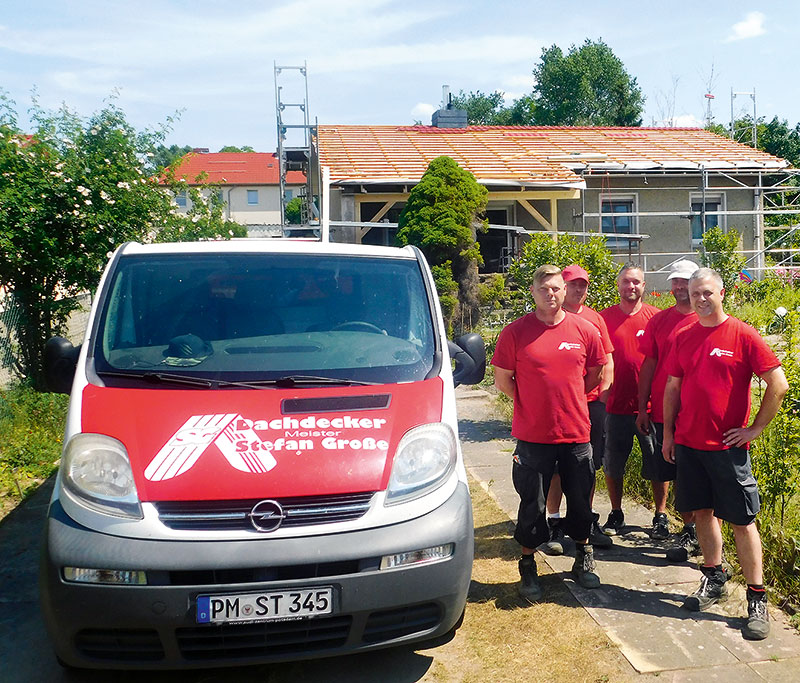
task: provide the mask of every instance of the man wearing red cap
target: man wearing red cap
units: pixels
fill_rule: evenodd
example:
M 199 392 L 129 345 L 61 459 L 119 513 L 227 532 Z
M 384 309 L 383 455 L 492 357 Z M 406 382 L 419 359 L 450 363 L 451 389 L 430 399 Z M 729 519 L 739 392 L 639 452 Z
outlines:
M 592 447 L 593 459 L 596 471 L 602 467 L 604 444 L 605 418 L 605 403 L 613 375 L 612 345 L 606 325 L 599 313 L 584 305 L 587 298 L 590 280 L 588 272 L 578 264 L 572 264 L 563 269 L 562 274 L 566 288 L 563 309 L 588 321 L 598 329 L 606 359 L 603 369 L 600 384 L 586 394 L 591 426 L 590 439 Z M 560 513 L 560 508 L 562 497 L 561 479 L 557 467 L 550 485 L 547 500 L 547 515 L 550 532 L 550 539 L 543 548 L 548 554 L 557 555 L 563 554 L 563 545 L 564 535 Z M 603 533 L 599 526 L 599 515 L 593 511 L 594 518 L 591 529 L 590 542 L 594 548 L 609 548 L 612 544 L 611 539 Z M 592 499 L 595 494 L 592 488 Z

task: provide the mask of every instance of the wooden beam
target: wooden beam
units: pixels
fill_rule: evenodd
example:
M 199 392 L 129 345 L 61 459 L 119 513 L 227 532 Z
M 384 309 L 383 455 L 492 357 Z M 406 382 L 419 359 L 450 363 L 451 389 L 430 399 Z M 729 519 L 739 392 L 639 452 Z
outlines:
M 547 221 L 541 213 L 537 210 L 525 199 L 520 198 L 517 201 L 529 212 L 534 218 L 541 225 L 547 230 L 554 230 L 553 226 Z
M 517 200 L 521 198 L 531 200 L 549 200 L 554 199 L 575 200 L 580 199 L 581 193 L 580 189 L 562 190 L 532 190 L 528 189 L 523 191 L 511 191 L 489 192 L 488 197 L 488 201 L 497 200 Z
M 554 198 L 550 198 L 550 205 L 551 223 L 553 231 L 558 231 L 558 223 L 557 200 Z
M 392 200 L 386 202 L 382 208 L 376 213 L 374 217 L 370 219 L 370 222 L 379 222 L 388 212 L 394 205 L 398 203 L 397 201 L 390 201 Z
M 352 195 L 354 198 L 357 205 L 366 202 L 372 203 L 394 201 L 392 202 L 404 201 L 408 199 L 409 193 L 396 192 L 398 193 L 359 193 Z
M 488 201 L 501 200 L 516 200 L 521 198 L 531 200 L 548 200 L 552 199 L 579 200 L 581 196 L 581 189 L 545 190 L 524 189 L 516 191 L 490 191 L 488 195 Z M 409 192 L 385 193 L 387 192 L 375 193 L 364 192 L 351 195 L 357 204 L 368 202 L 406 201 L 409 196 Z

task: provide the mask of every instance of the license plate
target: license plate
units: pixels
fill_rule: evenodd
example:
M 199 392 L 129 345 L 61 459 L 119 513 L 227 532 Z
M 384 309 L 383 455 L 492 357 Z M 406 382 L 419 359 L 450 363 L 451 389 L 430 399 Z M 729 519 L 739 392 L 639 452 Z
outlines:
M 299 619 L 333 613 L 333 587 L 318 587 L 316 588 L 255 593 L 202 596 L 197 597 L 197 623 L 222 623 L 255 622 Z

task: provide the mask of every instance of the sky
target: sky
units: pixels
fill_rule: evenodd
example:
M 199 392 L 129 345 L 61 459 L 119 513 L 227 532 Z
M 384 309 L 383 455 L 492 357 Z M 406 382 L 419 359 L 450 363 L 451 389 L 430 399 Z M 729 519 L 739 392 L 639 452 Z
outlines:
M 431 113 L 441 105 L 443 84 L 453 93 L 502 90 L 509 102 L 533 89 L 532 71 L 543 49 L 555 44 L 565 51 L 588 40 L 603 40 L 621 60 L 646 97 L 644 125 L 703 125 L 710 91 L 714 120 L 728 125 L 733 91 L 736 116 L 753 112 L 753 90 L 758 116 L 784 118 L 793 126 L 800 121 L 800 89 L 794 86 L 793 65 L 800 62 L 800 2 L 777 0 L 767 3 L 723 1 L 643 3 L 639 0 L 574 0 L 570 3 L 532 0 L 242 0 L 231 3 L 203 0 L 3 0 L 0 15 L 0 88 L 14 101 L 23 127 L 34 90 L 41 106 L 51 110 L 63 104 L 87 117 L 112 96 L 137 129 L 170 127 L 165 143 L 219 150 L 223 145 L 250 146 L 259 151 L 275 151 L 276 133 L 274 66 L 306 66 L 310 120 L 324 125 L 429 123 Z M 302 102 L 304 81 L 298 70 L 287 69 L 279 76 L 283 102 Z M 299 109 L 285 109 L 284 123 L 302 123 Z

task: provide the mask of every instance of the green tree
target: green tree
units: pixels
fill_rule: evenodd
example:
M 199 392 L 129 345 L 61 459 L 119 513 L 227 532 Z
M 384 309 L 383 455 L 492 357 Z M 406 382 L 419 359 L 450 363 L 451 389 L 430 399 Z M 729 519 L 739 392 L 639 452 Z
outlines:
M 565 55 L 556 44 L 543 50 L 540 61 L 532 71 L 536 81 L 533 93 L 535 123 L 542 125 L 557 125 L 640 126 L 645 99 L 635 79 L 628 74 L 623 64 L 602 40 L 592 41 L 587 39 L 579 48 L 573 45 Z
M 463 90 L 451 99 L 453 107 L 467 111 L 467 120 L 470 125 L 502 125 L 506 123 L 508 111 L 504 105 L 504 95 L 500 90 L 487 94 L 480 91 L 471 91 L 467 95 Z
M 285 211 L 285 216 L 287 224 L 301 224 L 301 212 L 303 199 L 300 197 L 295 197 L 286 204 Z
M 482 261 L 475 231 L 488 225 L 486 220 L 479 217 L 485 212 L 488 192 L 469 172 L 463 169 L 450 157 L 442 156 L 433 160 L 418 184 L 413 189 L 399 218 L 397 240 L 400 245 L 415 244 L 421 249 L 432 266 L 442 266 L 449 261 L 453 280 L 458 283 L 458 305 L 454 307 L 449 322 L 459 329 L 471 329 L 479 320 L 478 265 Z M 444 274 L 440 271 L 437 281 L 446 282 Z M 451 293 L 440 291 L 440 295 Z
M 509 277 L 518 288 L 513 307 L 517 317 L 534 309 L 534 302 L 530 289 L 535 271 L 540 265 L 551 264 L 562 268 L 574 263 L 580 265 L 589 273 L 591 280 L 587 301 L 587 305 L 599 311 L 617 302 L 617 291 L 615 279 L 619 269 L 606 245 L 605 238 L 599 235 L 592 236 L 587 242 L 579 242 L 575 236 L 559 234 L 556 241 L 550 233 L 533 233 L 529 241 L 523 245 L 520 257 L 513 261 L 509 270 Z
M 168 177 L 164 181 L 148 173 L 153 147 L 164 133 L 136 132 L 113 101 L 85 121 L 64 107 L 56 112 L 46 112 L 35 101 L 30 111 L 33 131 L 25 132 L 18 126 L 14 103 L 0 91 L 0 284 L 8 294 L 2 316 L 16 319 L 16 343 L 3 349 L 7 364 L 37 389 L 44 388 L 40 356 L 47 338 L 63 331 L 68 315 L 78 307 L 74 296 L 97 287 L 104 263 L 115 248 L 127 240 L 146 241 L 173 239 L 225 238 L 244 231 L 240 225 L 224 222 L 217 200 L 199 200 L 188 215 L 179 214 L 172 195 L 182 189 Z M 204 189 L 206 197 L 218 197 L 213 188 Z
M 516 100 L 509 106 L 504 105 L 504 93 L 496 91 L 490 94 L 486 94 L 480 91 L 471 91 L 466 95 L 462 89 L 452 100 L 453 106 L 467 111 L 467 117 L 469 125 L 531 125 L 535 123 L 533 98 L 529 95 L 525 95 Z
M 740 233 L 732 228 L 725 232 L 716 226 L 704 232 L 702 244 L 701 257 L 702 265 L 713 269 L 721 276 L 728 297 L 733 297 L 735 291 L 734 287 L 739 281 L 740 274 L 745 264 L 745 258 L 738 252 L 740 239 Z
M 241 147 L 233 146 L 226 146 L 222 147 L 219 151 L 221 153 L 251 153 L 255 151 L 251 146 L 246 146 Z
M 184 156 L 192 151 L 192 147 L 187 145 L 183 146 L 173 145 L 167 147 L 162 144 L 155 144 L 152 152 L 153 156 L 150 159 L 150 166 L 152 171 L 156 173 L 171 165 Z

